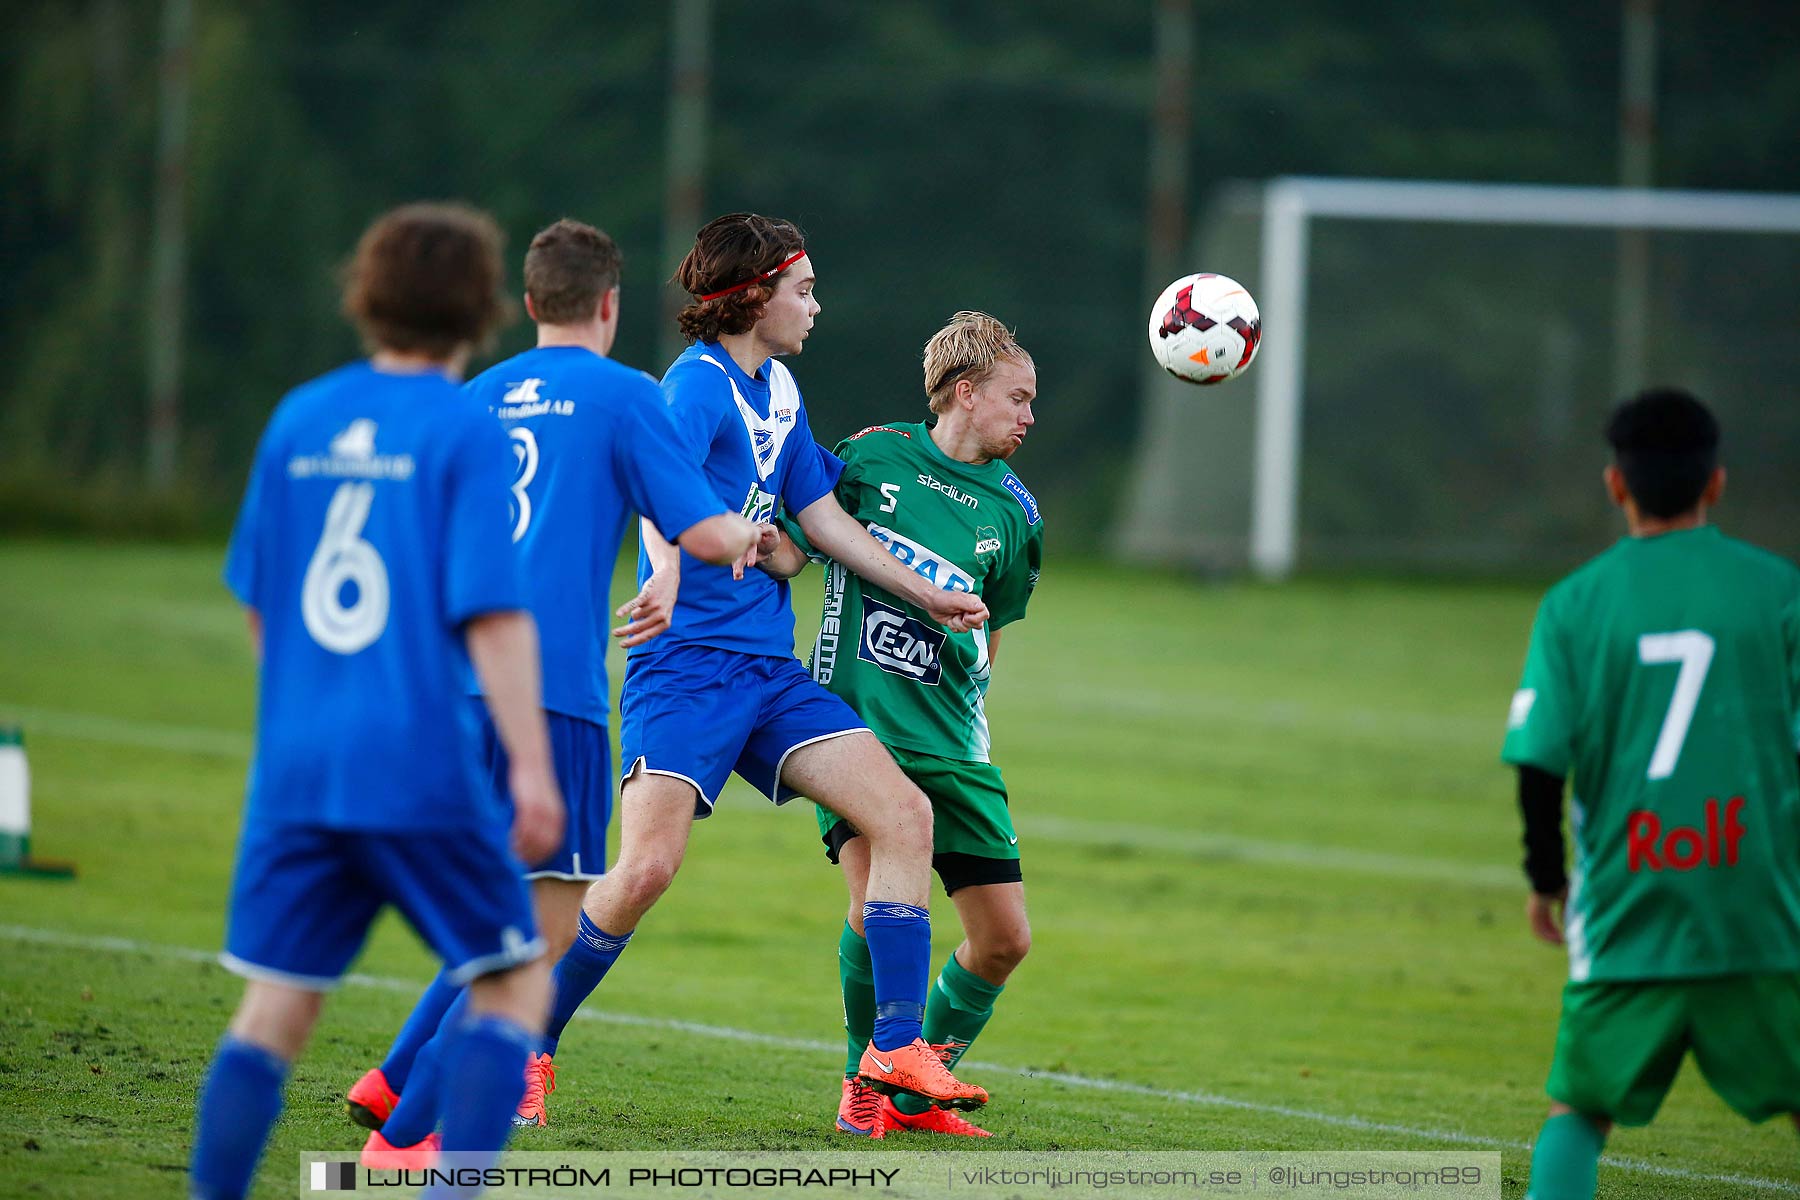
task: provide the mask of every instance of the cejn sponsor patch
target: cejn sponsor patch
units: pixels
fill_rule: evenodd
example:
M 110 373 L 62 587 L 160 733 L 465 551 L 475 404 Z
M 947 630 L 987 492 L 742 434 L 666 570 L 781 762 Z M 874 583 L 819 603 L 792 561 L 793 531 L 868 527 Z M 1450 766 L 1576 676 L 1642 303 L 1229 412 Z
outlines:
M 898 560 L 942 590 L 956 592 L 975 592 L 975 581 L 958 567 L 952 559 L 890 529 L 872 522 L 867 527 L 869 532 Z
M 864 595 L 863 614 L 857 653 L 859 659 L 873 664 L 885 672 L 934 687 L 940 682 L 942 671 L 942 651 L 947 636 L 944 630 L 916 620 L 899 609 Z

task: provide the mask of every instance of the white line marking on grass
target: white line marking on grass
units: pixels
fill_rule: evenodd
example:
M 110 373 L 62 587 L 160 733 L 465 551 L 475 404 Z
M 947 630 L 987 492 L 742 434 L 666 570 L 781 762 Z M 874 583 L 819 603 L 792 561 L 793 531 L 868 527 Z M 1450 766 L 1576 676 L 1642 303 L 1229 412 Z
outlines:
M 0 719 L 24 726 L 28 737 L 34 733 L 70 739 L 158 750 L 247 759 L 253 751 L 253 737 L 243 733 L 27 707 L 0 700 Z
M 1169 828 L 1036 815 L 1021 819 L 1022 831 L 1028 836 L 1061 843 L 1179 855 L 1228 862 L 1242 862 L 1354 873 L 1518 891 L 1523 878 L 1511 867 L 1385 853 L 1338 846 L 1266 840 Z M 219 730 L 26 707 L 0 701 L 0 721 L 19 722 L 31 734 L 157 750 L 247 759 L 254 748 L 250 735 Z
M 996 1072 L 1078 1089 L 1131 1095 L 1183 1104 L 1286 1117 L 1331 1127 L 1503 1150 L 1528 1150 L 1529 1143 L 1452 1130 L 1441 1130 L 1242 1099 L 1205 1092 L 1175 1090 L 1063 1072 L 1044 1071 L 966 1059 L 975 1070 Z M 583 1009 L 574 1014 L 579 1018 L 615 1025 L 672 1032 L 808 1053 L 842 1055 L 842 1043 L 789 1037 L 696 1022 Z M 191 948 L 14 925 L 0 925 L 0 938 L 62 948 L 137 954 L 186 962 L 217 963 L 217 953 Z M 1771 1192 L 1800 1195 L 1800 1183 L 1738 1174 L 1695 1171 L 1629 1158 L 1606 1156 L 1602 1163 L 1618 1169 L 1693 1182 L 1719 1183 Z M 415 995 L 425 985 L 420 981 L 350 973 L 342 981 L 347 985 Z

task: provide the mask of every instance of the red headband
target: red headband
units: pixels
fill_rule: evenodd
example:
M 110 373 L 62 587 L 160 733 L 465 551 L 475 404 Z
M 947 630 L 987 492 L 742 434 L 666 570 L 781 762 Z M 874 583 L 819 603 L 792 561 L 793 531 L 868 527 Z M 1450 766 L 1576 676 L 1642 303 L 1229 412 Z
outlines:
M 728 288 L 699 296 L 701 302 L 711 301 L 746 289 L 781 273 L 806 256 L 806 250 L 802 248 L 769 270 Z

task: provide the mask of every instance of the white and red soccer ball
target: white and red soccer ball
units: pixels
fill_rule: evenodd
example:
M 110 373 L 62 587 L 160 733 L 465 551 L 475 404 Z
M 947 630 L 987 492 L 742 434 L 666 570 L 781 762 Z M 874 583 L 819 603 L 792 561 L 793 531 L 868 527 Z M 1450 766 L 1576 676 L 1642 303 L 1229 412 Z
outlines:
M 1260 313 L 1254 300 L 1241 284 L 1225 276 L 1209 273 L 1188 274 L 1169 285 L 1158 298 L 1149 317 L 1148 336 L 1155 358 L 1169 373 L 1184 381 L 1204 385 L 1222 383 L 1242 373 L 1256 357 L 1261 338 Z

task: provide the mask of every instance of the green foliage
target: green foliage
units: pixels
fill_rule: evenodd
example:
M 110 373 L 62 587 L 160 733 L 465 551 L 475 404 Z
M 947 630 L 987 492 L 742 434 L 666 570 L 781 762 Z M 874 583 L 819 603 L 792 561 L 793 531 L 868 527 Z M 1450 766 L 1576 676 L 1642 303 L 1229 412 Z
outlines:
M 956 1150 L 1503 1148 L 1509 1198 L 1523 1192 L 1526 1142 L 1539 1126 L 1563 962 L 1525 930 L 1509 778 L 1494 757 L 1536 596 L 1523 588 L 1348 582 L 1203 588 L 1178 578 L 1053 562 L 1029 620 L 1008 630 L 989 707 L 1024 846 L 1035 942 L 965 1072 L 992 1089 L 993 1142 Z M 0 543 L 0 720 L 22 719 L 33 770 L 37 851 L 80 862 L 75 884 L 0 880 L 0 1170 L 21 1196 L 171 1195 L 186 1159 L 194 1089 L 239 985 L 207 960 L 220 939 L 254 706 L 252 666 L 239 614 L 216 581 L 218 549 L 97 548 Z M 563 1043 L 551 1126 L 529 1136 L 542 1149 L 847 1148 L 831 1128 L 841 1059 L 835 949 L 844 896 L 805 811 L 772 808 L 734 781 L 714 817 L 698 827 L 681 877 Z M 291 1195 L 295 1152 L 359 1145 L 340 1092 L 380 1055 L 432 965 L 410 933 L 384 922 L 357 968 L 376 979 L 340 991 L 291 1083 L 259 1195 Z M 1615 1134 L 1602 1197 L 1738 1196 L 1731 1174 L 1800 1186 L 1786 1123 L 1747 1128 L 1688 1070 L 1653 1128 Z M 937 897 L 936 957 L 956 944 L 950 906 Z M 802 633 L 817 610 L 816 571 L 802 577 Z M 678 1023 L 742 1029 L 778 1043 L 735 1041 Z M 139 952 L 80 940 L 124 938 L 155 948 Z
M 1019 0 L 836 6 L 716 0 L 705 209 L 755 208 L 797 218 L 811 235 L 825 313 L 799 371 L 821 437 L 921 409 L 917 349 L 953 309 L 983 306 L 1016 325 L 1042 369 L 1043 418 L 1020 470 L 1059 479 L 1073 499 L 1058 528 L 1090 536 L 1104 527 L 1135 427 L 1146 282 L 1142 275 L 1152 5 Z M 235 499 L 260 424 L 282 391 L 358 352 L 337 313 L 333 270 L 371 215 L 407 198 L 458 196 L 495 210 L 519 249 L 534 229 L 563 214 L 594 220 L 617 235 L 628 256 L 619 358 L 658 370 L 665 142 L 669 5 L 248 0 L 198 4 L 188 162 L 183 475 L 215 505 Z M 1194 207 L 1221 180 L 1303 173 L 1606 184 L 1615 178 L 1618 8 L 1532 0 L 1389 7 L 1298 0 L 1252 11 L 1195 5 L 1198 44 L 1191 85 Z M 144 435 L 146 284 L 156 129 L 158 5 L 125 0 L 35 0 L 0 9 L 0 168 L 8 182 L 0 223 L 1 472 L 38 468 L 77 483 L 141 469 Z M 1731 11 L 1672 7 L 1660 12 L 1664 92 L 1656 180 L 1663 186 L 1800 189 L 1800 160 L 1786 150 L 1800 118 L 1800 34 L 1754 5 Z M 530 335 L 515 326 L 493 353 L 518 350 Z M 1479 280 L 1447 281 L 1469 303 Z

